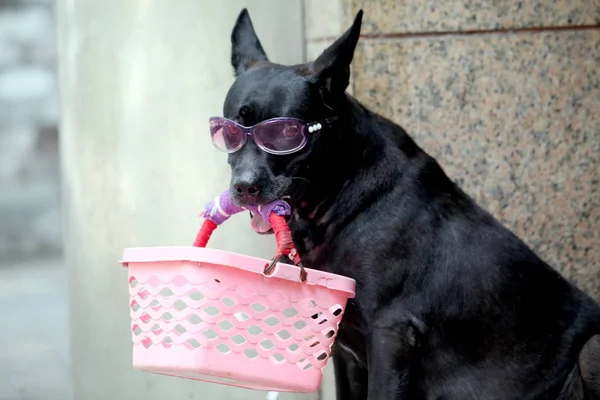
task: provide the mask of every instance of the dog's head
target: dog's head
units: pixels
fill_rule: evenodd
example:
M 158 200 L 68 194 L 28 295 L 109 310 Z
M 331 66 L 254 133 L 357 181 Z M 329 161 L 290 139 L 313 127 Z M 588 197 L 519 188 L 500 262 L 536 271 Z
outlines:
M 250 134 L 242 147 L 229 154 L 228 159 L 232 171 L 230 187 L 232 197 L 239 205 L 262 205 L 278 199 L 293 197 L 294 186 L 306 183 L 305 169 L 315 155 L 317 148 L 325 148 L 335 144 L 337 132 L 334 126 L 321 121 L 334 121 L 336 116 L 336 105 L 345 95 L 350 75 L 350 65 L 360 33 L 362 10 L 358 13 L 352 27 L 318 57 L 314 62 L 295 66 L 284 66 L 270 62 L 256 34 L 248 12 L 245 8 L 239 15 L 231 35 L 232 47 L 231 61 L 236 78 L 226 97 L 224 105 L 224 117 L 237 123 L 242 127 L 249 127 L 274 118 L 291 118 L 315 125 L 300 126 L 286 131 L 286 135 L 305 135 L 306 143 L 301 149 L 290 154 L 271 154 L 263 149 L 270 144 L 264 142 L 262 148 L 254 141 L 251 131 L 244 128 L 236 133 Z M 320 126 L 318 132 L 309 132 Z

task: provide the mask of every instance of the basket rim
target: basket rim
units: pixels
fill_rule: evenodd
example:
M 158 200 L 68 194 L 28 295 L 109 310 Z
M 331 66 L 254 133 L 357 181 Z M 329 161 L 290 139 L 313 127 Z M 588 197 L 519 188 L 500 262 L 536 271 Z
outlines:
M 122 258 L 119 262 L 123 267 L 127 267 L 131 263 L 165 262 L 172 261 L 186 261 L 213 264 L 228 268 L 233 268 L 259 274 L 267 278 L 277 278 L 304 284 L 320 286 L 332 290 L 345 292 L 349 298 L 354 298 L 356 283 L 354 279 L 340 275 L 309 268 L 305 268 L 308 276 L 307 281 L 303 283 L 300 278 L 300 268 L 296 266 L 282 263 L 277 263 L 272 273 L 264 276 L 264 267 L 271 261 L 260 258 L 217 249 L 188 246 L 155 246 L 153 247 L 133 247 L 124 249 Z

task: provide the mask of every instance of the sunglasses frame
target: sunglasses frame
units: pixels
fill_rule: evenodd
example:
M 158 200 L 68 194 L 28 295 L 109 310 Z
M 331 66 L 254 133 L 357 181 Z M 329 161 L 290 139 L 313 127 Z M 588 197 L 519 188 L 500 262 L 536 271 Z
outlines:
M 244 126 L 228 118 L 216 116 L 209 118 L 209 125 L 214 121 L 223 121 L 233 124 L 241 129 L 244 136 L 243 142 L 236 150 L 225 150 L 217 146 L 212 138 L 213 136 L 211 131 L 211 141 L 216 149 L 227 154 L 231 154 L 240 150 L 247 142 L 249 135 L 257 146 L 262 150 L 270 154 L 277 155 L 288 155 L 299 151 L 303 149 L 308 141 L 308 134 L 320 132 L 323 128 L 330 127 L 337 117 L 331 117 L 323 120 L 311 122 L 308 123 L 300 119 L 289 117 L 278 117 L 265 120 L 251 126 Z M 255 127 L 274 123 L 283 121 L 292 121 L 297 123 L 302 126 L 301 132 L 303 135 L 302 143 L 293 149 L 282 151 L 275 151 L 267 148 L 257 142 L 253 134 Z

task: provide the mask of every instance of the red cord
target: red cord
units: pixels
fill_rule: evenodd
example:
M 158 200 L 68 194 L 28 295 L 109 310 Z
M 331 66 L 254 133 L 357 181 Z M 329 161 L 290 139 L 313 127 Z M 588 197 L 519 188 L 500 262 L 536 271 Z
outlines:
M 290 230 L 283 216 L 279 216 L 273 213 L 268 217 L 271 224 L 276 238 L 277 246 L 276 254 L 271 263 L 265 266 L 265 274 L 271 273 L 272 269 L 282 256 L 287 256 L 296 265 L 300 267 L 300 278 L 302 282 L 307 281 L 307 272 L 302 265 L 299 254 L 295 248 Z M 213 232 L 217 228 L 217 224 L 209 219 L 206 219 L 198 233 L 193 244 L 194 247 L 205 247 Z
M 306 281 L 306 272 L 302 266 L 301 263 L 300 257 L 294 245 L 291 232 L 284 217 L 273 213 L 268 217 L 274 232 L 277 244 L 277 249 L 273 260 L 277 261 L 284 255 L 288 257 L 296 265 L 301 266 L 301 277 L 302 281 Z M 213 232 L 217 227 L 218 225 L 209 219 L 206 219 L 198 233 L 193 244 L 194 247 L 206 247 L 207 244 Z
M 213 220 L 206 219 L 203 224 L 197 235 L 195 240 L 193 244 L 194 247 L 206 247 L 207 243 L 213 232 L 217 228 L 217 224 L 212 221 Z
M 275 257 L 279 258 L 284 255 L 288 256 L 296 265 L 300 263 L 300 258 L 295 248 L 290 230 L 286 222 L 285 217 L 272 213 L 269 218 L 271 224 L 276 238 L 277 246 Z

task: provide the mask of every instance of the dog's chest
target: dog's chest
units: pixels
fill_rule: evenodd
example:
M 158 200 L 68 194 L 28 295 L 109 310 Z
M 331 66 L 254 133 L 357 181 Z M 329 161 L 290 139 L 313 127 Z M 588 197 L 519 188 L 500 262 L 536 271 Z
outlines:
M 336 262 L 339 245 L 339 240 L 334 230 L 335 225 L 328 215 L 329 213 L 319 216 L 317 212 L 318 207 L 308 213 L 294 212 L 290 221 L 290 226 L 293 236 L 294 242 L 301 256 L 304 265 L 309 268 L 316 269 L 338 274 L 343 274 L 338 262 Z
M 297 209 L 293 214 L 289 224 L 293 235 L 294 242 L 302 258 L 303 264 L 309 268 L 323 270 L 325 261 L 322 256 L 325 249 L 325 242 L 320 239 L 320 233 L 315 231 L 315 221 L 311 220 L 309 216 L 302 215 Z

